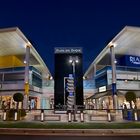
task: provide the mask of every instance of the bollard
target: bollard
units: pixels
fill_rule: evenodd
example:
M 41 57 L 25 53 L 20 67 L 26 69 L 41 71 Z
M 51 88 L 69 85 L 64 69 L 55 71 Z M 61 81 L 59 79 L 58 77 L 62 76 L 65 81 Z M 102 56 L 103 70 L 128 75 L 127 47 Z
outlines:
M 6 121 L 6 110 L 4 110 L 3 117 L 3 121 Z
M 136 110 L 134 113 L 134 120 L 137 121 L 138 121 L 138 118 Z
M 109 122 L 111 122 L 111 116 L 110 111 L 111 110 L 107 109 L 107 117 Z
M 72 120 L 72 116 L 71 112 L 68 112 L 68 122 L 71 122 Z
M 41 109 L 41 115 L 40 113 L 41 117 L 41 122 L 45 121 L 44 120 L 44 111 L 45 110 Z
M 81 122 L 84 122 L 84 114 L 82 110 L 80 113 L 80 118 Z
M 16 122 L 17 120 L 17 110 L 15 110 L 14 119 Z

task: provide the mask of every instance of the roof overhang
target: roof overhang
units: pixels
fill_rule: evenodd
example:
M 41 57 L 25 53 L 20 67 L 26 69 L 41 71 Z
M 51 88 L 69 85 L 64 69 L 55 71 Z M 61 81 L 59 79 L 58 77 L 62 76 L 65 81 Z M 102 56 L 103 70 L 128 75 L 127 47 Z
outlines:
M 3 56 L 13 55 L 15 56 L 24 63 L 25 56 L 26 46 L 29 45 L 31 46 L 30 51 L 30 65 L 33 66 L 41 71 L 42 72 L 51 75 L 46 65 L 40 56 L 31 43 L 20 30 L 19 28 L 16 27 L 12 28 L 0 29 L 0 57 Z
M 106 65 L 111 65 L 110 52 L 110 46 L 111 44 L 115 44 L 114 52 L 117 57 L 124 55 L 129 55 L 140 56 L 140 28 L 138 27 L 136 27 L 126 26 L 124 29 L 113 38 L 101 52 L 92 63 L 84 75 L 84 77 L 91 78 L 91 74 L 92 76 L 94 72 L 94 67 L 96 64 L 96 70 L 101 69 L 103 67 L 108 66 Z

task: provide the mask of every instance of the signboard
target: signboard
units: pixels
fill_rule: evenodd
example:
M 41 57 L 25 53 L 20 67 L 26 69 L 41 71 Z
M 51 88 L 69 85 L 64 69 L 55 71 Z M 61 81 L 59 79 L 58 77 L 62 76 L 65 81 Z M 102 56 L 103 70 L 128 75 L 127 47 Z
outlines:
M 55 54 L 65 54 L 69 53 L 74 54 L 82 53 L 82 48 L 55 48 L 54 52 L 55 50 Z
M 135 56 L 129 55 L 131 56 L 127 55 L 125 57 L 125 64 L 128 66 L 139 67 L 140 65 L 140 57 L 139 56 Z
M 105 92 L 106 90 L 106 86 L 101 86 L 103 87 L 99 87 L 99 92 Z
M 140 65 L 140 57 L 136 56 L 129 56 L 129 60 L 132 64 L 139 65 Z

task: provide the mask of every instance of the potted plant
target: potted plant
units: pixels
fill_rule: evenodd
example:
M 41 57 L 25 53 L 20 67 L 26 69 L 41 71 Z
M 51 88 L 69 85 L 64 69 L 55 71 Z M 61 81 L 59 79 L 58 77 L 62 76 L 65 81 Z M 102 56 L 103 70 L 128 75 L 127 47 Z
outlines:
M 24 98 L 23 94 L 21 93 L 15 93 L 13 96 L 14 101 L 18 103 L 17 104 L 16 109 L 11 109 L 7 111 L 7 120 L 13 120 L 14 118 L 15 112 L 17 112 L 17 115 L 19 121 L 21 119 L 21 117 L 25 117 L 26 115 L 26 111 L 24 109 L 20 109 L 19 111 L 19 102 L 22 102 Z
M 135 92 L 131 91 L 127 91 L 129 92 L 126 92 L 125 97 L 127 102 L 128 101 L 130 105 L 130 109 L 132 110 L 129 110 L 127 111 L 128 115 L 128 120 L 132 120 L 134 115 L 134 111 L 132 109 L 133 109 L 132 102 L 133 101 L 135 105 L 135 109 L 136 107 L 136 96 Z
M 19 103 L 20 102 L 22 102 L 24 98 L 23 94 L 21 93 L 15 93 L 13 96 L 14 101 L 17 102 L 17 106 L 16 108 L 18 111 Z

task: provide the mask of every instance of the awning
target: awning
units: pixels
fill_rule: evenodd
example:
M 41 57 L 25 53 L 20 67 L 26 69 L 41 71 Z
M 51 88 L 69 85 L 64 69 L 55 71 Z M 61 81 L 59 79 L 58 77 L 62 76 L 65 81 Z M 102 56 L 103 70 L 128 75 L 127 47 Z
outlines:
M 123 30 L 114 37 L 107 45 L 95 59 L 90 66 L 84 75 L 84 77 L 91 78 L 93 77 L 94 71 L 98 70 L 108 65 L 111 65 L 110 56 L 110 44 L 114 44 L 115 46 L 114 50 L 115 54 L 118 58 L 120 56 L 127 55 L 140 56 L 140 28 L 136 27 L 126 26 Z M 96 69 L 95 67 L 96 64 Z
M 100 92 L 102 93 L 97 93 L 93 95 L 86 99 L 96 99 L 100 98 L 104 96 L 111 96 L 112 95 L 112 91 L 110 90 L 111 91 Z M 117 95 L 120 96 L 121 95 L 125 95 L 126 91 L 125 94 L 123 90 L 123 92 L 117 91 Z M 139 93 L 140 93 L 140 92 L 139 91 Z

